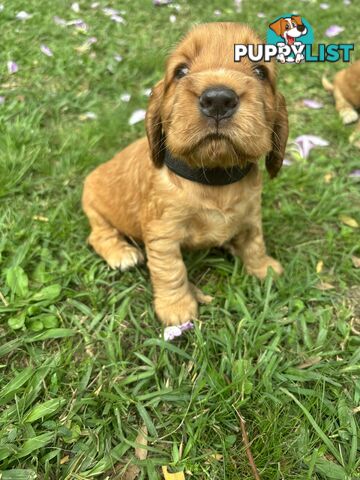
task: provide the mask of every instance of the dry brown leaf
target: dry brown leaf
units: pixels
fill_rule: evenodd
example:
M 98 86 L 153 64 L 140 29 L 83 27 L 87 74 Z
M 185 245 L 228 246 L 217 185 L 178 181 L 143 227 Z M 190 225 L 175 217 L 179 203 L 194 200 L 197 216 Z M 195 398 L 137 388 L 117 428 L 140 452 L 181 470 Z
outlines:
M 136 447 L 135 450 L 135 456 L 140 460 L 145 460 L 147 457 L 147 452 L 148 454 L 146 447 L 148 443 L 147 441 L 148 431 L 146 425 L 142 425 L 136 438 L 135 442 L 140 445 L 144 446 L 146 448 Z
M 43 222 L 47 222 L 50 220 L 46 217 L 41 215 L 35 215 L 31 218 L 33 218 L 33 220 L 35 220 Z
M 330 183 L 331 181 L 334 177 L 335 176 L 333 172 L 329 172 L 331 173 L 327 173 L 324 175 L 324 179 L 325 183 Z
M 168 472 L 167 467 L 168 466 L 162 466 L 162 470 L 165 480 L 185 480 L 185 477 L 184 472 L 180 472 L 172 473 Z
M 224 458 L 223 457 L 221 454 L 215 453 L 211 455 L 211 457 L 218 461 L 220 461 Z
M 360 257 L 354 256 L 351 257 L 353 265 L 356 268 L 360 268 Z
M 321 357 L 313 357 L 306 360 L 302 363 L 297 366 L 297 368 L 302 369 L 304 369 L 316 364 L 317 364 L 321 361 Z
M 121 479 L 122 480 L 135 480 L 138 476 L 140 472 L 140 468 L 136 465 L 130 464 L 126 469 L 126 471 L 122 474 Z
M 320 290 L 324 291 L 328 290 L 336 288 L 335 287 L 335 286 L 329 283 L 325 282 L 320 282 L 316 285 L 315 289 L 316 288 Z
M 359 228 L 359 225 L 357 221 L 353 218 L 345 215 L 342 215 L 338 218 L 340 218 L 341 222 L 348 226 L 352 227 L 353 228 Z
M 321 259 L 317 264 L 316 267 L 316 271 L 317 273 L 321 273 L 323 269 L 324 263 Z

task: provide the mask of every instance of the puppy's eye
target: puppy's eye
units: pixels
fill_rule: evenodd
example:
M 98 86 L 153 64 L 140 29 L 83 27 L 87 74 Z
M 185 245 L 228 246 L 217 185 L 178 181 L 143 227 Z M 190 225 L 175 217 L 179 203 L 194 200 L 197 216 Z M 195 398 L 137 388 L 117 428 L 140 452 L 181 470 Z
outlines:
M 175 69 L 175 73 L 174 75 L 176 79 L 180 79 L 185 76 L 189 73 L 189 68 L 185 65 L 180 65 Z
M 265 66 L 259 65 L 254 68 L 254 71 L 256 75 L 260 80 L 264 80 L 267 79 L 267 70 Z
M 286 31 L 287 30 L 290 28 L 288 24 L 286 24 L 285 27 Z

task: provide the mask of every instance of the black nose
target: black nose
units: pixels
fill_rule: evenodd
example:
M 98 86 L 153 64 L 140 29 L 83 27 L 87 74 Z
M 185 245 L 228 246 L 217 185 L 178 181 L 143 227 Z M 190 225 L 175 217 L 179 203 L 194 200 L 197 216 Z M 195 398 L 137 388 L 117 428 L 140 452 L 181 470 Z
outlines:
M 208 117 L 212 117 L 218 120 L 231 117 L 234 113 L 239 103 L 239 98 L 233 90 L 222 86 L 217 87 L 212 87 L 205 90 L 201 95 L 199 99 L 199 103 L 201 112 Z
M 305 30 L 305 26 L 303 25 L 298 25 L 297 27 L 298 31 L 303 32 Z

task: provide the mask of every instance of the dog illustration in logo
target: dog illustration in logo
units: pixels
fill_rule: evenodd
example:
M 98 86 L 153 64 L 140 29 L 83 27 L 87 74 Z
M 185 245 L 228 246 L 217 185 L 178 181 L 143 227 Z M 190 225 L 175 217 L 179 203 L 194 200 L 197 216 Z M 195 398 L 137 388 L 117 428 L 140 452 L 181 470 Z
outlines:
M 280 46 L 288 45 L 290 46 L 294 45 L 298 46 L 301 45 L 301 42 L 296 40 L 301 36 L 306 35 L 307 31 L 307 27 L 303 24 L 301 16 L 294 15 L 290 17 L 281 18 L 269 25 L 269 28 L 275 32 L 279 36 L 283 38 L 285 42 L 284 43 L 280 42 L 276 44 Z M 290 62 L 294 62 L 299 63 L 304 59 L 304 55 L 298 53 L 295 58 L 289 56 L 285 59 L 284 54 L 279 54 L 277 58 L 281 63 Z

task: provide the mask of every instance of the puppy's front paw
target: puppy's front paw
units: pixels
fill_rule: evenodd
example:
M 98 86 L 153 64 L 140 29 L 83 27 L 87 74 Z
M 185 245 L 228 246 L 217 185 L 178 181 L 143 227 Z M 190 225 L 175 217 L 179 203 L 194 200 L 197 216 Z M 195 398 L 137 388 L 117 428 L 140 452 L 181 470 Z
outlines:
M 144 259 L 142 252 L 138 248 L 131 245 L 122 244 L 117 246 L 110 251 L 106 257 L 106 260 L 109 266 L 113 269 L 120 269 L 121 271 L 125 271 L 134 266 L 143 263 Z
M 283 272 L 283 268 L 280 263 L 276 260 L 269 256 L 265 256 L 258 265 L 254 266 L 248 266 L 246 267 L 249 274 L 256 276 L 258 279 L 262 280 L 266 278 L 267 272 L 270 267 L 273 269 L 276 274 L 281 275 Z
M 196 318 L 198 309 L 197 303 L 195 299 L 191 293 L 187 293 L 186 295 L 179 300 L 175 302 L 171 303 L 171 298 L 157 298 L 155 301 L 155 311 L 159 319 L 166 325 L 180 325 L 192 320 Z
M 358 113 L 354 110 L 350 108 L 345 108 L 339 112 L 344 125 L 350 124 L 356 122 L 359 118 Z

